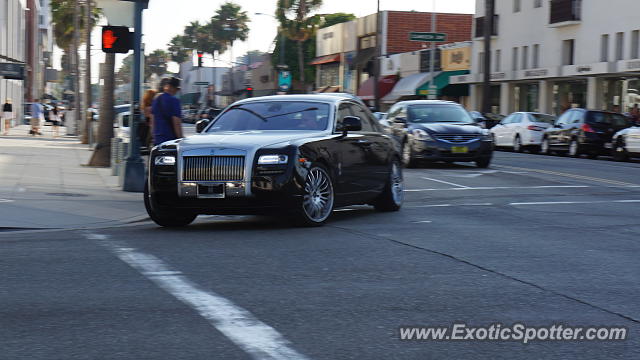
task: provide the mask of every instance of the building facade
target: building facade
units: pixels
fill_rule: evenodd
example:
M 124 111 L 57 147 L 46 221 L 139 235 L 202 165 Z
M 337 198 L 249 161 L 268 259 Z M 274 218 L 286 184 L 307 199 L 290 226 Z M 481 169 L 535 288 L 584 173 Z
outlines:
M 635 0 L 597 1 L 567 0 L 534 1 L 518 0 L 495 0 L 495 21 L 491 43 L 491 94 L 492 112 L 506 114 L 516 111 L 537 111 L 554 114 L 559 114 L 571 107 L 583 107 L 616 111 L 626 111 L 635 104 L 640 103 L 640 23 L 637 16 L 640 11 L 640 2 Z M 471 74 L 457 77 L 453 81 L 472 84 L 470 107 L 475 110 L 480 108 L 482 101 L 482 86 L 484 53 L 483 28 L 485 0 L 477 0 Z
M 26 55 L 26 30 L 25 13 L 27 12 L 26 1 L 20 0 L 5 0 L 0 2 L 0 63 L 13 63 L 24 64 Z M 0 75 L 0 103 L 4 103 L 6 99 L 12 99 L 14 110 L 16 113 L 17 119 L 21 119 L 23 114 L 24 80 L 5 79 Z

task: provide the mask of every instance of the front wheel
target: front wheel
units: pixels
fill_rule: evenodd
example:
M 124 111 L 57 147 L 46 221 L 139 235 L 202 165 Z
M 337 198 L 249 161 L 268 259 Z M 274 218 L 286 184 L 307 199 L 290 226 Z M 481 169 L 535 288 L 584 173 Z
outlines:
M 622 140 L 617 140 L 613 147 L 612 152 L 612 156 L 614 160 L 619 162 L 626 161 L 628 160 L 629 156 L 624 143 Z
M 513 149 L 513 151 L 518 153 L 522 152 L 522 142 L 520 138 L 520 136 L 516 136 L 514 140 Z
M 327 220 L 333 211 L 334 203 L 334 190 L 332 181 L 328 173 L 322 165 L 315 165 L 310 169 L 305 181 L 303 189 L 303 195 L 297 210 L 296 216 L 300 224 L 304 226 L 320 226 Z
M 577 141 L 578 140 L 572 139 L 569 145 L 569 150 L 568 152 L 569 156 L 577 158 L 581 156 L 581 150 Z
M 375 210 L 385 212 L 397 211 L 401 208 L 404 197 L 404 191 L 402 170 L 399 162 L 394 160 L 392 164 L 388 181 L 385 186 L 384 190 L 374 204 Z
M 186 213 L 188 214 L 178 213 L 170 213 L 162 211 L 158 211 L 152 208 L 151 203 L 151 195 L 149 191 L 149 185 L 146 181 L 144 191 L 144 202 L 146 210 L 150 218 L 158 225 L 165 227 L 182 227 L 186 226 L 190 224 L 194 221 L 198 214 L 194 214 Z
M 551 155 L 551 153 L 550 146 L 548 138 L 544 137 L 540 146 L 540 153 L 546 155 Z
M 490 165 L 492 158 L 490 157 L 483 157 L 485 158 L 480 158 L 476 160 L 475 161 L 476 166 L 480 168 L 488 168 Z

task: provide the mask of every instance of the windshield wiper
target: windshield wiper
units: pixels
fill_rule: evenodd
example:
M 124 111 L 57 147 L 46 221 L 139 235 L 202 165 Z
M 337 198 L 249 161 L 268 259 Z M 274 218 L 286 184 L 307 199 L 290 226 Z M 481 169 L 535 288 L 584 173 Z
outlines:
M 314 110 L 318 110 L 318 108 L 316 107 L 310 107 L 312 108 L 303 109 L 305 110 L 294 111 L 286 113 L 279 114 L 266 117 L 265 120 L 271 118 L 275 117 L 282 116 L 299 113 L 302 112 Z
M 240 107 L 242 106 L 239 106 L 232 108 L 235 109 L 243 110 L 252 114 L 259 118 L 265 122 L 267 122 L 267 118 L 256 112 L 252 110 L 246 108 Z

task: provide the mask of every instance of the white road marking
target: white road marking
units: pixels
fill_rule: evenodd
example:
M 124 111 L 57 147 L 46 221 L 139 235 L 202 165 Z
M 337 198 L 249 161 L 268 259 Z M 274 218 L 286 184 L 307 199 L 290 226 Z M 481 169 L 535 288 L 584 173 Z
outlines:
M 103 240 L 99 242 L 131 267 L 137 270 L 155 284 L 195 310 L 218 330 L 255 359 L 306 359 L 308 358 L 290 347 L 290 342 L 274 329 L 256 318 L 253 314 L 214 292 L 203 289 L 185 277 L 181 272 L 173 270 L 161 260 L 153 255 L 147 254 L 117 242 L 107 240 L 109 236 L 98 234 L 88 233 L 86 237 L 93 240 Z
M 428 205 L 410 206 L 407 207 L 411 208 L 419 208 L 438 207 L 442 207 L 463 206 L 491 206 L 494 204 L 492 203 L 469 203 L 467 204 L 438 204 Z
M 555 205 L 578 204 L 585 204 L 608 203 L 640 203 L 640 199 L 632 199 L 628 200 L 622 200 L 600 201 L 568 201 L 546 202 L 530 202 L 510 203 L 508 204 L 514 206 L 529 205 Z
M 431 223 L 433 222 L 428 220 L 425 220 L 421 221 L 415 221 L 412 223 Z
M 423 179 L 441 183 L 449 185 L 454 186 L 461 188 L 468 188 L 468 186 L 466 186 L 449 182 L 441 180 L 425 177 L 420 177 Z
M 506 168 L 514 170 L 529 171 L 551 175 L 558 176 L 567 177 L 582 180 L 605 183 L 613 185 L 621 186 L 634 187 L 639 184 L 634 184 L 615 180 L 599 178 L 567 173 L 553 171 L 540 169 L 536 169 L 516 167 L 503 165 L 493 165 L 497 167 Z
M 451 173 L 453 174 L 441 174 L 444 176 L 454 177 L 465 178 L 475 178 L 483 175 L 483 173 L 478 173 L 460 174 L 455 174 Z
M 513 189 L 528 189 L 567 188 L 588 188 L 591 186 L 583 185 L 551 185 L 547 186 L 520 186 L 522 187 L 514 186 L 482 187 L 476 187 L 454 188 L 437 188 L 415 189 L 405 189 L 404 192 L 413 192 L 436 191 L 440 191 L 479 190 L 490 190 Z
M 8 199 L 0 199 L 0 203 L 3 203 L 14 202 L 14 200 Z

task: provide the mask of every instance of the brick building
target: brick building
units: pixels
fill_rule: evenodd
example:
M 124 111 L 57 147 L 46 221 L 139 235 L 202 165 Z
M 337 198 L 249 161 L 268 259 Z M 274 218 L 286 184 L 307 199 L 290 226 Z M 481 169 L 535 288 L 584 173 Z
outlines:
M 383 44 L 382 55 L 415 51 L 424 49 L 426 43 L 411 41 L 409 39 L 409 32 L 431 32 L 431 13 L 399 11 L 384 11 L 382 23 L 386 25 L 382 34 L 387 36 Z M 473 14 L 461 14 L 437 13 L 436 20 L 436 32 L 447 34 L 447 42 L 442 44 L 466 41 L 471 40 L 473 18 Z

